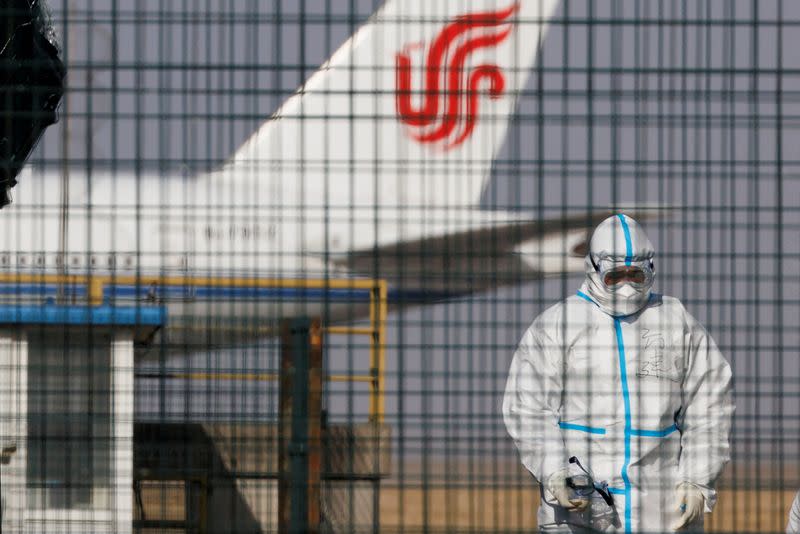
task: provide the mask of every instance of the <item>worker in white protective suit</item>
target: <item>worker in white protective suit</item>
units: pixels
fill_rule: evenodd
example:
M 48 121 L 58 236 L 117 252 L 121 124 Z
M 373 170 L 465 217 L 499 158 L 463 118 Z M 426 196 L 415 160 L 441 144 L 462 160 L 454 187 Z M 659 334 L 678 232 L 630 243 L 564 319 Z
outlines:
M 786 531 L 787 534 L 800 534 L 800 492 L 799 490 L 795 497 L 789 512 L 789 516 Z
M 662 532 L 672 530 L 703 530 L 703 512 L 711 512 L 716 500 L 714 483 L 729 458 L 729 436 L 733 409 L 730 390 L 731 369 L 706 330 L 686 310 L 678 299 L 651 292 L 655 274 L 653 245 L 637 222 L 621 213 L 602 221 L 592 236 L 586 261 L 586 278 L 578 293 L 544 311 L 524 333 L 511 365 L 503 403 L 504 422 L 519 451 L 522 463 L 542 485 L 538 522 L 541 532 Z

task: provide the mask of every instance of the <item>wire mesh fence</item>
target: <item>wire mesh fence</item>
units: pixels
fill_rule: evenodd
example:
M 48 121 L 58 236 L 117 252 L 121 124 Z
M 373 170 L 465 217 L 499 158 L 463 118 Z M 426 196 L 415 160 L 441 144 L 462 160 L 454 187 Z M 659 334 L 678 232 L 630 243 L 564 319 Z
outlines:
M 575 0 L 224 0 L 188 1 L 51 0 L 48 4 L 67 74 L 59 122 L 47 129 L 0 214 L 0 486 L 3 532 L 460 532 L 584 531 L 663 532 L 697 512 L 692 528 L 728 532 L 800 532 L 800 503 L 789 512 L 800 485 L 800 161 L 796 155 L 800 132 L 800 4 L 790 0 L 607 1 Z M 567 511 L 587 500 L 589 511 Z

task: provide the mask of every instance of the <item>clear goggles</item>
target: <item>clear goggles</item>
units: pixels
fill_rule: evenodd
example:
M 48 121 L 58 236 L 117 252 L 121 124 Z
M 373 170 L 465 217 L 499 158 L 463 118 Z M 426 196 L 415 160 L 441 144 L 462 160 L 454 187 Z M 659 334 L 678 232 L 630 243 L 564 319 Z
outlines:
M 596 271 L 600 276 L 603 283 L 608 289 L 613 290 L 628 284 L 636 288 L 649 287 L 653 282 L 655 274 L 654 264 L 652 258 L 631 261 L 629 265 L 623 260 L 611 258 L 601 258 L 597 260 L 590 255 L 591 262 Z

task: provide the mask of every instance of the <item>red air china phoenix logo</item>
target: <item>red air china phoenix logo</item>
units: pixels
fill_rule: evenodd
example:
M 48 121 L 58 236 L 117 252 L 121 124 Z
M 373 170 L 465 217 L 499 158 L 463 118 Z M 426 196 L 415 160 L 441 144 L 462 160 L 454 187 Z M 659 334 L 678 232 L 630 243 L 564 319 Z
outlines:
M 519 10 L 519 1 L 501 11 L 473 13 L 459 16 L 445 26 L 431 42 L 423 69 L 423 89 L 415 91 L 412 87 L 412 62 L 409 52 L 420 44 L 406 45 L 402 51 L 396 54 L 396 107 L 398 119 L 407 126 L 409 136 L 423 144 L 440 143 L 446 149 L 451 149 L 460 145 L 471 136 L 478 121 L 479 98 L 482 87 L 488 87 L 488 96 L 493 99 L 501 98 L 505 90 L 505 77 L 500 67 L 494 64 L 480 64 L 469 69 L 466 64 L 471 55 L 478 50 L 496 47 L 507 39 L 513 28 L 511 17 Z M 414 105 L 415 96 L 421 101 L 419 106 Z

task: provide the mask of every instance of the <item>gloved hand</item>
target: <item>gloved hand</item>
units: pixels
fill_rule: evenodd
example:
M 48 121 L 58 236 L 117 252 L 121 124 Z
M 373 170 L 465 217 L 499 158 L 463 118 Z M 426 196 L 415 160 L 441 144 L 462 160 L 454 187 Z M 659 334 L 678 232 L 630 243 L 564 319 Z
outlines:
M 681 517 L 672 524 L 671 528 L 676 531 L 684 528 L 696 520 L 704 511 L 705 498 L 700 489 L 695 485 L 688 482 L 681 482 L 676 488 L 676 498 L 675 505 L 677 510 L 682 512 Z
M 555 497 L 559 505 L 571 512 L 582 512 L 587 508 L 590 502 L 588 497 L 584 498 L 580 497 L 576 497 L 570 498 L 571 490 L 566 484 L 566 479 L 570 474 L 568 469 L 564 468 L 552 474 L 548 479 L 546 485 L 547 490 Z

